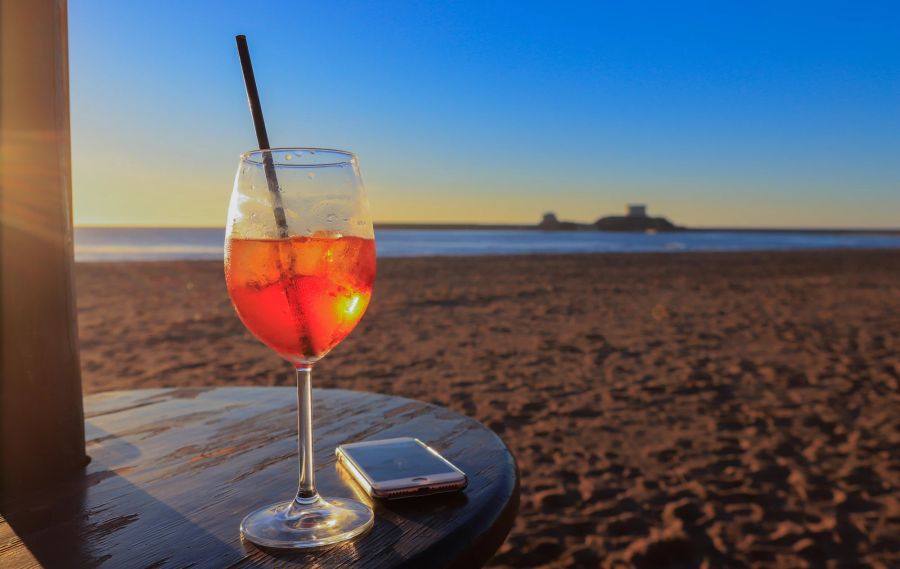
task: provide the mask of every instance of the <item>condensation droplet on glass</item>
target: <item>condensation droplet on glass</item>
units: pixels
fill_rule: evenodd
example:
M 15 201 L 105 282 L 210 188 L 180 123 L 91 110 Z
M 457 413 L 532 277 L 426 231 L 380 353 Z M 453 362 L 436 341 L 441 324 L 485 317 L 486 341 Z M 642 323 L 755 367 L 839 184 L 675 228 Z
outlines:
M 309 172 L 307 175 L 308 178 L 310 179 L 314 179 L 315 177 L 315 173 L 313 172 Z
M 255 212 L 251 212 L 250 214 L 250 218 L 254 220 L 257 219 L 257 213 Z
M 342 221 L 345 222 L 345 223 L 350 221 L 349 218 L 342 218 Z
M 289 153 L 285 155 L 285 160 L 287 160 L 289 161 L 293 159 L 293 155 Z
M 337 217 L 335 214 L 328 214 L 326 217 L 326 221 L 330 223 L 332 223 L 336 221 Z

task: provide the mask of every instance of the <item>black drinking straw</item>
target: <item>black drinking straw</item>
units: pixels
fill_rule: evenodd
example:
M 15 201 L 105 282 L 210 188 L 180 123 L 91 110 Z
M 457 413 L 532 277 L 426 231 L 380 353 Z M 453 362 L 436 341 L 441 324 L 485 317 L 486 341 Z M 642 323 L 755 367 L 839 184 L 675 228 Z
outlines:
M 248 44 L 244 35 L 237 35 L 235 38 L 245 83 L 249 107 L 254 124 L 259 147 L 262 150 L 270 150 L 270 147 L 256 83 L 249 52 Z M 289 234 L 276 173 L 271 152 L 262 152 L 263 161 L 268 187 L 273 199 L 274 216 L 281 238 L 287 238 Z

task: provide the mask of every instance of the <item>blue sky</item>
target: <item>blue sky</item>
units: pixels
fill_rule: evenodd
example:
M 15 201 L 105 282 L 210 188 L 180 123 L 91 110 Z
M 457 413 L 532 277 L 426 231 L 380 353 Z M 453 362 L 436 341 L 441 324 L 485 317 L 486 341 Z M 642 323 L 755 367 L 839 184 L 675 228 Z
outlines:
M 587 221 L 622 210 L 627 201 L 647 202 L 651 210 L 686 225 L 898 227 L 900 217 L 900 3 L 761 2 L 596 2 L 581 4 L 510 2 L 403 3 L 399 2 L 209 2 L 69 0 L 75 212 L 76 224 L 223 225 L 238 154 L 255 146 L 233 36 L 248 35 L 272 145 L 334 147 L 358 153 L 377 221 L 531 222 L 550 209 L 563 218 Z

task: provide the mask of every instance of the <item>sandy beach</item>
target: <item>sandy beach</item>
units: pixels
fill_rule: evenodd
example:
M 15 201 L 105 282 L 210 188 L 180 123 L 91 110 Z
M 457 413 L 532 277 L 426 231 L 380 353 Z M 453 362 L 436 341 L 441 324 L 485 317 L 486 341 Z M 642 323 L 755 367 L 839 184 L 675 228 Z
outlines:
M 844 566 L 889 568 L 900 564 L 900 250 L 783 253 L 598 255 L 396 259 L 380 260 L 373 304 L 355 332 L 317 367 L 315 385 L 374 391 L 431 401 L 476 418 L 499 433 L 517 457 L 522 480 L 522 502 L 516 526 L 493 562 L 494 567 L 765 567 Z M 150 263 L 80 264 L 76 268 L 84 391 L 169 386 L 292 384 L 289 367 L 247 332 L 234 313 L 225 290 L 221 262 L 164 262 Z

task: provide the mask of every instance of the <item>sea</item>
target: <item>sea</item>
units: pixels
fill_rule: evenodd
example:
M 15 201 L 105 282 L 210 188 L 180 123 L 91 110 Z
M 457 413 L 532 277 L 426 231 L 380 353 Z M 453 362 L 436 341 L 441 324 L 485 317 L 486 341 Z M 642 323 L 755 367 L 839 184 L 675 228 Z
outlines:
M 693 231 L 650 234 L 590 231 L 557 232 L 532 230 L 436 229 L 417 230 L 407 229 L 376 229 L 377 255 L 382 258 L 393 257 L 468 256 L 542 254 L 731 251 L 778 251 L 820 249 L 841 249 L 900 248 L 900 234 L 821 233 L 765 231 L 759 232 L 729 231 Z M 213 228 L 90 228 L 75 228 L 75 260 L 81 262 L 116 261 L 221 260 L 223 255 L 224 230 Z

